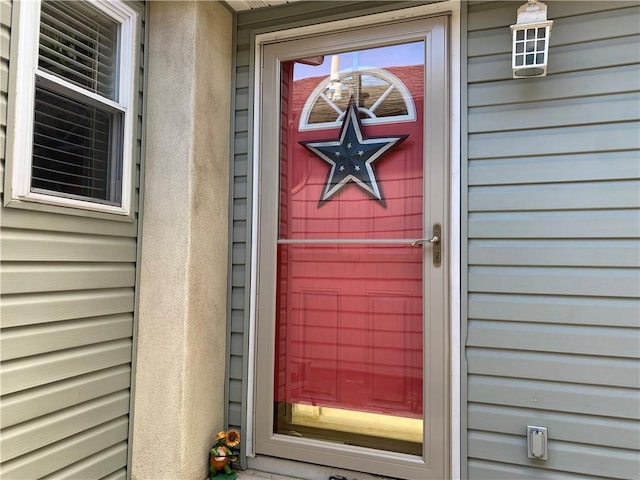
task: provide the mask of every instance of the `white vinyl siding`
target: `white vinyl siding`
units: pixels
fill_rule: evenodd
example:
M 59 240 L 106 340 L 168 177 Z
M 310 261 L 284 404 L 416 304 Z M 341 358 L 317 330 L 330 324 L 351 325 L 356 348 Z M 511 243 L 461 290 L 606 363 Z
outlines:
M 519 3 L 491 2 L 468 5 L 468 244 L 468 317 L 466 342 L 468 421 L 468 479 L 552 478 L 563 479 L 627 479 L 640 478 L 639 385 L 640 351 L 640 130 L 639 126 L 640 10 L 636 2 L 547 2 L 549 18 L 554 20 L 547 78 L 511 80 L 509 25 L 514 23 Z M 549 461 L 537 461 L 526 458 L 526 425 L 548 426 Z
M 137 206 L 142 130 L 142 111 L 135 107 L 134 112 L 135 192 L 131 223 L 102 218 L 2 207 L 0 214 L 0 249 L 2 256 L 0 290 L 0 361 L 0 409 L 0 459 L 3 478 L 126 478 L 129 429 L 129 415 L 136 273 L 138 222 Z M 7 82 L 9 66 L 8 42 L 19 29 L 11 27 L 11 2 L 2 2 L 2 60 L 0 72 L 2 76 L 0 131 L 4 133 L 6 118 Z M 142 105 L 142 56 L 144 32 L 144 4 L 131 2 L 138 15 L 138 32 L 135 105 Z M 1 136 L 0 151 L 4 167 L 5 141 Z

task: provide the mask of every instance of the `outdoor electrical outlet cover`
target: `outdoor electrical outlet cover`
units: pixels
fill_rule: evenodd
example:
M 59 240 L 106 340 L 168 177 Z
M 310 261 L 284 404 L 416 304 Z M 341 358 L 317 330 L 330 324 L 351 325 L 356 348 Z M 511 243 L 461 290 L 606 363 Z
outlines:
M 540 460 L 548 460 L 547 435 L 547 427 L 531 426 L 527 426 L 527 444 L 528 458 Z

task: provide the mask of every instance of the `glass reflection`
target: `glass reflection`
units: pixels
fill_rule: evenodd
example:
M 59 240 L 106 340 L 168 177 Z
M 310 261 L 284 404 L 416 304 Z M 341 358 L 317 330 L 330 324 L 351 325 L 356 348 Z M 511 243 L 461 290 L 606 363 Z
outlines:
M 422 451 L 423 419 L 423 249 L 411 247 L 409 240 L 423 237 L 425 199 L 423 162 L 424 42 L 411 43 L 308 58 L 282 63 L 281 106 L 279 223 L 276 318 L 274 428 L 277 433 L 419 455 Z M 304 144 L 338 140 L 350 100 L 355 104 L 363 138 L 402 136 L 404 140 L 374 161 L 375 175 L 385 201 L 375 200 L 354 182 L 348 183 L 324 202 L 319 202 L 329 178 L 329 163 L 305 148 Z

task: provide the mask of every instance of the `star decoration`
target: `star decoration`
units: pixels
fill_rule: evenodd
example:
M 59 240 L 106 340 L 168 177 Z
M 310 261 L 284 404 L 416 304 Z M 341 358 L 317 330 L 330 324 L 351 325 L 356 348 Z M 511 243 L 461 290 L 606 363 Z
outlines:
M 321 197 L 318 206 L 321 206 L 346 185 L 352 181 L 372 197 L 380 202 L 382 206 L 386 206 L 372 164 L 391 149 L 406 139 L 408 135 L 384 137 L 365 137 L 362 131 L 362 126 L 354 98 L 351 97 L 341 128 L 338 140 L 316 141 L 305 141 L 300 143 L 330 165 L 330 167 Z

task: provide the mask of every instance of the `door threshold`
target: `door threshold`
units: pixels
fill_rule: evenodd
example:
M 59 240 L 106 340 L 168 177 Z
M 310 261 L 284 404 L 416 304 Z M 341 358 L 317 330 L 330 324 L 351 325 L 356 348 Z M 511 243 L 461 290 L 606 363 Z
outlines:
M 328 480 L 332 478 L 337 479 L 358 480 L 399 480 L 394 478 L 354 471 L 290 460 L 261 455 L 257 456 L 248 458 L 249 469 L 244 471 L 238 471 L 237 480 L 262 480 L 266 479 L 275 480 Z

